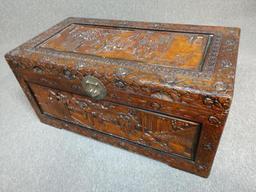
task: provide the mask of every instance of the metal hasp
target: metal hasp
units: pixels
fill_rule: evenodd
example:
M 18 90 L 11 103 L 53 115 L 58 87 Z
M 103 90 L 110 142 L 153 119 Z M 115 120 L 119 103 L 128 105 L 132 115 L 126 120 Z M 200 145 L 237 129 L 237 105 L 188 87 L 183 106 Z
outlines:
M 101 81 L 97 78 L 93 76 L 89 75 L 85 76 L 84 75 L 82 82 L 82 86 L 85 93 L 85 94 L 91 98 L 98 100 L 103 99 L 107 94 L 106 88 L 105 87 Z

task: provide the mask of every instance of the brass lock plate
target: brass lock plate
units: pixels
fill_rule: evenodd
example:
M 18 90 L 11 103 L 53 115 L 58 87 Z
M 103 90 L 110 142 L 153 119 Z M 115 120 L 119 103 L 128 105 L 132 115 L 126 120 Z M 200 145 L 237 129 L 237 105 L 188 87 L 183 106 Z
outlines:
M 107 94 L 106 88 L 105 87 L 101 81 L 97 78 L 91 75 L 86 75 L 88 76 L 84 76 L 82 81 L 82 85 L 84 92 L 88 97 L 99 100 L 104 98 Z

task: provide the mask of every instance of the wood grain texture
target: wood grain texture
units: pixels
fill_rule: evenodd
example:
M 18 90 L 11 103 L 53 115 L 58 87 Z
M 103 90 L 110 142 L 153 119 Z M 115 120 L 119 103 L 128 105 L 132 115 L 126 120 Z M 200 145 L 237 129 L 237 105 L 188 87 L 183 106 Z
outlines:
M 236 28 L 150 23 L 74 18 L 69 18 L 8 53 L 5 57 L 39 117 L 42 122 L 66 129 L 139 153 L 166 163 L 174 167 L 205 177 L 209 175 L 213 161 L 231 104 L 232 99 L 240 30 Z M 97 101 L 88 97 L 83 89 L 82 82 L 85 75 L 90 75 L 100 80 L 105 87 L 107 94 L 103 100 Z

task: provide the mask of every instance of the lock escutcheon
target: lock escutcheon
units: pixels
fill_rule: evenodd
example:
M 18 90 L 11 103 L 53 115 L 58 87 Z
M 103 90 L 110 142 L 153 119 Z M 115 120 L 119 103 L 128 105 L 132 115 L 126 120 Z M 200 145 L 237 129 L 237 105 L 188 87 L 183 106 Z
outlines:
M 91 98 L 99 100 L 104 98 L 107 94 L 106 88 L 105 87 L 101 81 L 97 78 L 91 75 L 86 75 L 88 76 L 84 76 L 82 82 L 82 86 L 85 94 Z

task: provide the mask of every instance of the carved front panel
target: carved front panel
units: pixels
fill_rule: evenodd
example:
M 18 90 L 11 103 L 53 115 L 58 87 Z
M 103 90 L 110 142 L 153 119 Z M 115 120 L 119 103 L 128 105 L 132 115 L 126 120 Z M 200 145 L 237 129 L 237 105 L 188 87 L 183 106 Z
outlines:
M 193 160 L 199 132 L 199 125 L 200 124 L 184 120 L 139 109 L 104 101 L 93 101 L 84 97 L 77 95 L 40 86 L 41 85 L 31 84 L 30 86 L 43 113 L 47 114 L 59 119 L 62 119 L 109 134 L 134 142 L 140 145 L 146 146 L 163 152 L 176 155 Z
M 119 28 L 115 28 L 74 24 L 72 24 L 50 38 L 39 46 L 41 48 L 45 48 L 65 52 L 71 52 L 98 56 L 106 58 L 110 58 L 134 61 L 139 61 L 145 64 L 154 64 L 177 68 L 198 70 L 205 56 L 207 50 L 207 46 L 210 41 L 210 36 L 206 34 L 187 33 L 179 32 L 146 30 Z

